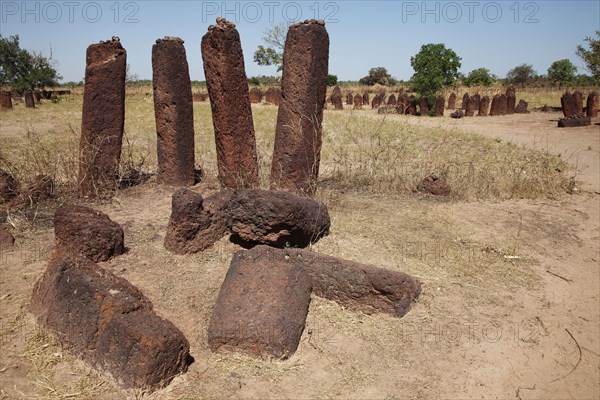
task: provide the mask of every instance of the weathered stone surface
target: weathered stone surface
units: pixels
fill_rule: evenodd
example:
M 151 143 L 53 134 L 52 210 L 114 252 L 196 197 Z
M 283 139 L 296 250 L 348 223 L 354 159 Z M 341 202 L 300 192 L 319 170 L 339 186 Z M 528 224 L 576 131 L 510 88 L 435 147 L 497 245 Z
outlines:
M 583 115 L 583 96 L 581 92 L 577 90 L 575 91 L 574 91 L 572 95 L 574 104 L 574 114 L 577 115 Z
M 54 216 L 54 227 L 57 251 L 67 253 L 79 254 L 95 262 L 106 261 L 125 252 L 123 229 L 119 224 L 113 221 L 104 213 L 83 206 L 65 205 L 57 209 Z
M 521 99 L 515 108 L 515 113 L 523 114 L 527 114 L 531 113 L 528 111 L 528 103 L 522 99 Z
M 396 106 L 397 104 L 397 100 L 394 94 L 392 94 L 388 97 L 387 104 L 389 106 Z
M 226 210 L 228 226 L 234 237 L 251 244 L 265 244 L 277 247 L 289 246 L 296 247 L 303 247 L 316 242 L 322 237 L 329 233 L 330 220 L 327 208 L 324 204 L 313 199 L 301 197 L 288 192 L 275 192 L 256 189 L 237 190 L 233 193 Z
M 0 109 L 3 110 L 9 110 L 13 108 L 12 106 L 12 102 L 11 95 L 9 91 L 4 91 L 0 92 Z
M 422 193 L 429 194 L 437 196 L 446 196 L 450 195 L 451 189 L 450 185 L 443 179 L 438 177 L 434 175 L 430 175 L 423 179 L 417 186 L 417 191 Z
M 573 96 L 569 91 L 567 91 L 562 95 L 561 100 L 561 104 L 564 116 L 567 118 L 571 117 L 575 115 L 576 115 L 575 108 L 575 104 Z
M 490 100 L 488 96 L 483 96 L 480 101 L 479 109 L 478 112 L 478 116 L 487 116 L 488 114 L 489 107 L 490 103 Z
M 505 94 L 507 97 L 512 96 L 516 96 L 516 90 L 514 86 L 510 85 L 511 86 L 508 86 L 506 91 Z
M 156 130 L 157 134 L 158 181 L 175 185 L 188 186 L 194 185 L 195 181 L 194 170 L 195 163 L 193 109 L 192 91 L 185 48 L 181 39 L 173 37 L 166 37 L 156 41 L 152 48 L 153 92 Z
M 465 112 L 465 116 L 471 117 L 479 110 L 480 102 L 480 97 L 479 93 L 469 97 L 467 101 L 467 106 Z
M 232 261 L 216 301 L 208 330 L 208 342 L 211 350 L 222 352 L 241 352 L 255 357 L 285 359 L 291 356 L 296 350 L 304 328 L 309 306 L 312 287 L 311 278 L 305 269 L 290 260 L 272 257 L 269 248 L 261 246 L 250 251 L 239 251 L 234 254 Z
M 410 99 L 406 110 L 406 114 L 413 115 L 417 115 L 417 100 L 415 99 Z
M 455 110 L 456 106 L 456 95 L 455 93 L 451 93 L 448 99 L 448 105 L 447 109 L 451 110 Z
M 33 92 L 34 91 L 28 90 L 24 93 L 25 100 L 25 104 L 26 108 L 35 108 L 35 100 Z
M 265 101 L 274 105 L 279 105 L 281 93 L 280 88 L 270 87 L 266 90 L 265 97 Z
M 576 127 L 587 126 L 591 125 L 591 118 L 589 117 L 585 117 L 571 116 L 573 117 L 559 119 L 558 123 L 558 127 L 560 128 L 569 127 Z
M 419 100 L 419 112 L 420 116 L 428 116 L 429 108 L 427 98 L 423 97 L 422 96 Z
M 323 104 L 324 106 L 327 84 L 329 49 L 329 37 L 323 21 L 309 20 L 289 27 L 285 45 L 282 81 L 282 98 L 278 112 L 271 175 L 271 189 L 281 189 L 310 194 L 315 192 L 319 169 L 322 137 Z
M 468 93 L 465 93 L 463 96 L 462 100 L 461 109 L 464 111 L 466 111 L 468 103 L 469 95 Z
M 217 161 L 219 180 L 222 186 L 229 188 L 258 187 L 258 166 L 254 128 L 243 56 L 239 34 L 234 24 L 218 17 L 217 25 L 209 26 L 208 33 L 203 36 L 201 45 L 204 68 L 211 105 L 217 155 Z
M 507 102 L 506 113 L 507 115 L 511 115 L 515 113 L 516 101 L 516 91 L 515 87 L 511 85 L 507 89 L 505 94 L 506 96 Z
M 590 118 L 597 118 L 599 113 L 599 97 L 597 92 L 593 91 L 594 92 L 589 93 L 587 100 L 586 107 L 586 116 Z
M 362 96 L 359 94 L 358 94 L 354 96 L 354 105 L 353 109 L 358 110 L 362 109 Z
M 500 95 L 496 94 L 497 95 L 494 95 L 492 99 L 491 104 L 489 115 L 492 116 L 496 116 L 500 115 L 500 112 L 499 107 L 500 107 L 499 103 L 500 99 Z
M 398 98 L 398 110 L 400 114 L 406 114 L 409 106 L 410 101 L 407 95 L 405 94 L 401 94 Z
M 353 101 L 354 97 L 353 97 L 352 93 L 347 93 L 346 96 L 346 104 L 349 105 L 353 105 Z
M 435 115 L 436 117 L 440 117 L 444 115 L 444 112 L 445 100 L 443 96 L 439 96 L 436 98 L 435 109 Z
M 334 106 L 335 110 L 342 110 L 344 109 L 341 89 L 337 85 L 333 90 L 331 97 L 331 101 Z
M 12 175 L 5 171 L 0 169 L 0 204 L 7 202 L 15 198 L 19 194 L 17 181 L 15 179 Z
M 373 98 L 371 105 L 372 109 L 379 109 L 380 105 L 381 107 L 382 100 L 381 96 L 378 94 L 376 94 Z
M 255 256 L 256 264 L 281 263 L 292 263 L 305 269 L 311 277 L 314 295 L 332 300 L 353 311 L 363 312 L 367 314 L 384 313 L 399 317 L 405 315 L 420 292 L 421 288 L 420 283 L 412 277 L 399 271 L 394 271 L 357 263 L 301 249 L 277 249 L 259 246 L 248 252 L 250 257 Z
M 206 94 L 202 93 L 194 93 L 192 97 L 193 102 L 205 102 L 207 97 Z
M 116 276 L 84 257 L 57 253 L 34 288 L 30 306 L 41 324 L 58 333 L 57 337 L 65 347 L 91 364 L 108 372 L 125 387 L 142 388 L 156 388 L 166 386 L 174 377 L 187 369 L 189 353 L 189 343 L 182 333 L 170 322 L 157 316 L 150 301 L 135 287 L 124 279 Z
M 126 52 L 117 37 L 112 40 L 91 45 L 87 48 L 80 148 L 79 175 L 79 197 L 107 197 L 113 194 L 116 187 L 121 151 L 124 124 L 125 108 L 125 92 Z
M 450 114 L 450 117 L 455 119 L 459 119 L 464 117 L 464 113 L 463 111 L 459 109 Z
M 14 237 L 7 226 L 1 225 L 0 226 L 0 251 L 6 249 L 12 248 L 14 245 L 15 239 Z
M 254 87 L 249 90 L 249 95 L 250 103 L 261 103 L 262 101 L 263 94 L 261 90 L 258 88 Z
M 172 196 L 172 209 L 164 243 L 166 249 L 177 254 L 188 254 L 200 252 L 210 247 L 227 233 L 227 222 L 225 212 L 232 192 L 227 189 L 205 199 L 199 194 L 187 189 L 179 189 Z
M 363 105 L 364 105 L 368 106 L 370 103 L 369 94 L 365 92 L 362 96 L 362 101 Z

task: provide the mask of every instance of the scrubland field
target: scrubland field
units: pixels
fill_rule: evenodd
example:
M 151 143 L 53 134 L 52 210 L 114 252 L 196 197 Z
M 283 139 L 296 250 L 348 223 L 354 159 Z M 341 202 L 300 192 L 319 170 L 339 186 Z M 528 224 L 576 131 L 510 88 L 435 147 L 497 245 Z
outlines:
M 224 238 L 206 252 L 188 256 L 175 256 L 164 249 L 163 242 L 174 188 L 156 184 L 156 138 L 151 87 L 129 90 L 126 105 L 125 138 L 122 155 L 122 176 L 137 178 L 140 184 L 125 188 L 109 201 L 86 202 L 123 226 L 128 253 L 102 265 L 136 285 L 154 304 L 157 314 L 174 322 L 188 338 L 195 362 L 166 388 L 152 393 L 122 390 L 113 380 L 62 349 L 50 333 L 38 327 L 28 308 L 32 287 L 47 265 L 54 247 L 52 216 L 59 204 L 77 203 L 76 190 L 82 99 L 81 92 L 57 103 L 45 102 L 33 111 L 20 104 L 0 115 L 0 167 L 12 173 L 24 188 L 37 174 L 49 175 L 56 181 L 54 198 L 0 211 L 0 223 L 7 223 L 16 239 L 15 248 L 0 250 L 0 398 L 126 398 L 389 398 L 597 398 L 600 388 L 600 125 L 568 129 L 555 128 L 561 113 L 532 110 L 543 105 L 560 106 L 560 90 L 517 90 L 517 98 L 528 101 L 531 114 L 455 119 L 437 118 L 379 114 L 368 106 L 361 110 L 325 111 L 320 175 L 316 197 L 327 205 L 332 219 L 331 234 L 312 246 L 311 250 L 407 273 L 421 280 L 423 290 L 414 307 L 402 318 L 354 313 L 332 302 L 313 296 L 300 348 L 288 361 L 265 361 L 210 352 L 206 333 L 214 302 L 237 245 Z M 206 195 L 219 190 L 210 104 L 194 103 L 196 162 L 203 179 L 192 189 Z M 254 103 L 253 110 L 262 186 L 267 189 L 278 107 Z M 415 192 L 418 183 L 431 173 L 444 178 L 453 190 L 448 198 L 438 198 Z M 503 90 L 494 87 L 480 90 L 481 96 Z M 364 88 L 342 88 L 361 94 Z M 465 90 L 458 90 L 458 106 Z

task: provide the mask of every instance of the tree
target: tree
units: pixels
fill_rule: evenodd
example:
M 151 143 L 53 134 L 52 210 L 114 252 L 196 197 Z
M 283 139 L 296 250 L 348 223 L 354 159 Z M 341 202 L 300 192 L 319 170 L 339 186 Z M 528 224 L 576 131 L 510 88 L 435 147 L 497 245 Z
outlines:
M 485 68 L 480 68 L 473 70 L 463 79 L 463 83 L 469 87 L 474 86 L 491 86 L 497 78 L 495 75 L 491 74 L 489 70 Z
M 563 60 L 558 60 L 552 63 L 548 70 L 548 77 L 555 85 L 558 81 L 559 88 L 565 83 L 573 81 L 575 77 L 575 73 L 577 72 L 577 68 L 572 64 L 570 60 L 566 59 L 561 59 Z
M 337 75 L 328 74 L 327 83 L 328 86 L 333 86 L 337 85 L 338 81 L 338 79 Z
M 289 24 L 282 22 L 278 25 L 276 25 L 271 28 L 266 30 L 262 39 L 266 44 L 268 46 L 259 45 L 254 54 L 254 60 L 258 65 L 265 66 L 276 65 L 278 73 L 283 67 L 283 52 L 285 45 L 285 41 Z
M 386 68 L 382 67 L 375 67 L 370 69 L 368 75 L 360 79 L 359 82 L 362 85 L 367 85 L 372 86 L 376 84 L 387 86 L 391 86 L 396 84 L 396 80 L 389 74 Z
M 512 69 L 508 72 L 506 77 L 509 83 L 520 84 L 524 88 L 530 81 L 534 79 L 537 74 L 532 65 L 522 64 Z
M 461 59 L 453 50 L 446 48 L 444 44 L 425 44 L 415 56 L 411 57 L 411 65 L 415 72 L 411 79 L 411 83 L 413 90 L 429 99 L 433 99 L 443 87 L 452 85 L 457 79 L 459 75 L 458 70 L 461 66 Z
M 33 90 L 37 88 L 42 89 L 45 87 L 58 85 L 58 80 L 62 79 L 54 67 L 54 62 L 51 55 L 47 58 L 40 52 L 30 52 L 20 48 L 19 39 L 18 35 L 12 36 L 5 38 L 0 35 L 0 85 L 10 86 L 14 89 L 19 90 L 23 90 L 28 89 Z
M 589 50 L 580 45 L 577 46 L 577 50 L 575 54 L 583 60 L 586 65 L 586 67 L 595 78 L 600 82 L 600 31 L 596 31 L 596 38 L 590 37 L 586 37 L 584 41 L 588 42 Z

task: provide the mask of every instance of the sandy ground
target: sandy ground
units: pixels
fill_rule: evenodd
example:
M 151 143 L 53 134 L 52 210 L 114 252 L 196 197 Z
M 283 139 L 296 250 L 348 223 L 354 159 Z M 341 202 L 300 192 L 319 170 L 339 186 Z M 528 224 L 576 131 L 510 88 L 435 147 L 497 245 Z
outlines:
M 440 201 L 415 197 L 389 198 L 323 190 L 318 196 L 328 204 L 332 219 L 332 231 L 313 250 L 412 274 L 423 282 L 423 292 L 413 309 L 402 319 L 379 315 L 370 316 L 346 311 L 336 304 L 314 297 L 298 351 L 288 361 L 267 361 L 211 353 L 206 342 L 206 330 L 214 301 L 236 246 L 225 238 L 205 253 L 183 257 L 170 254 L 161 246 L 170 210 L 171 188 L 147 184 L 126 190 L 111 203 L 96 206 L 124 226 L 128 253 L 102 265 L 138 286 L 153 302 L 158 314 L 173 321 L 189 339 L 195 361 L 187 373 L 175 379 L 170 386 L 151 394 L 149 398 L 506 398 L 529 399 L 598 398 L 600 387 L 600 219 L 599 170 L 600 126 L 562 130 L 553 127 L 558 114 L 533 113 L 529 115 L 455 120 L 391 116 L 411 123 L 450 126 L 559 153 L 579 167 L 580 192 L 557 199 L 519 200 L 492 203 Z M 116 399 L 141 396 L 140 392 L 120 390 L 111 378 L 96 372 L 60 348 L 47 333 L 39 330 L 27 307 L 31 289 L 45 268 L 54 244 L 50 217 L 41 215 L 33 228 L 17 232 L 17 248 L 3 252 L 0 261 L 0 322 L 2 329 L 0 359 L 0 398 L 93 398 Z M 215 189 L 214 182 L 204 182 L 195 189 L 203 193 Z

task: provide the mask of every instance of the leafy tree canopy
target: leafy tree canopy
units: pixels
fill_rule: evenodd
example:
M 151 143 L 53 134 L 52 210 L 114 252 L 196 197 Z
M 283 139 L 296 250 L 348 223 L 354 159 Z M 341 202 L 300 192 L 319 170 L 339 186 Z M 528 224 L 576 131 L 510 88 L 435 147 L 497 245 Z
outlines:
M 414 91 L 428 98 L 433 98 L 443 87 L 452 85 L 457 79 L 459 75 L 458 70 L 461 66 L 461 59 L 453 50 L 446 48 L 444 44 L 425 44 L 415 56 L 411 57 L 411 65 L 415 72 L 411 79 L 411 84 Z

